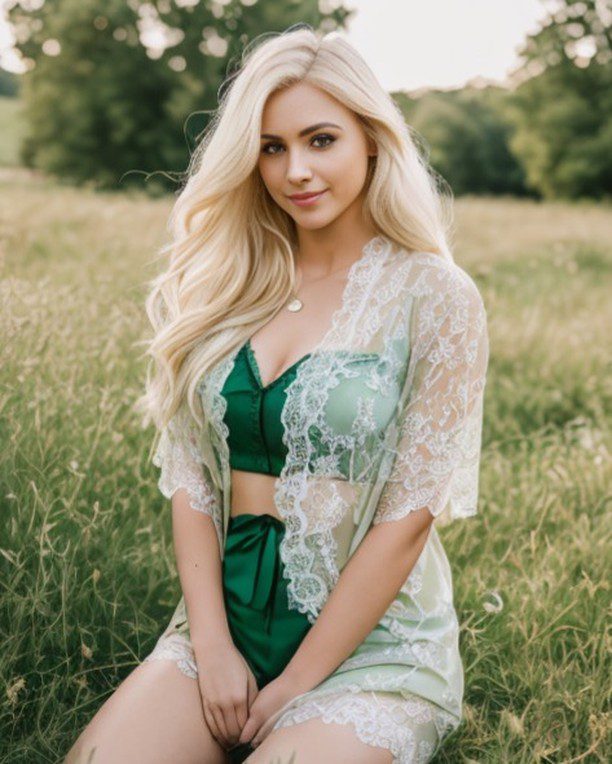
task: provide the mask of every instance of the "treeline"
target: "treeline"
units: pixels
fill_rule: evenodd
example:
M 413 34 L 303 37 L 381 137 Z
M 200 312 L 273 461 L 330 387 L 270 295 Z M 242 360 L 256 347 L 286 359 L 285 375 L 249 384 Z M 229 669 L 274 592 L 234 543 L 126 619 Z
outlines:
M 47 0 L 42 5 L 14 2 L 8 20 L 19 30 L 17 46 L 29 68 L 20 78 L 26 128 L 21 143 L 21 162 L 78 183 L 88 182 L 104 189 L 137 185 L 153 191 L 174 189 L 186 168 L 191 150 L 217 104 L 219 85 L 234 69 L 246 44 L 260 35 L 303 23 L 325 30 L 345 28 L 352 13 L 339 2 L 257 0 L 222 3 L 119 0 Z M 510 88 L 470 86 L 459 90 L 393 94 L 433 167 L 457 194 L 510 194 L 549 198 L 607 197 L 612 191 L 612 55 L 610 10 L 595 0 L 557 0 L 556 9 L 546 17 L 540 29 L 526 39 Z M 166 38 L 166 47 L 154 48 L 152 40 Z

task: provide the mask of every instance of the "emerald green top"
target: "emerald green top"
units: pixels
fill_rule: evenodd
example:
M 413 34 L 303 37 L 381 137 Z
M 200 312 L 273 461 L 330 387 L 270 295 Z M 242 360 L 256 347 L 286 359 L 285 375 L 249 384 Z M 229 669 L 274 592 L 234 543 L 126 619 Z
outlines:
M 312 354 L 305 354 L 268 385 L 264 386 L 250 339 L 237 352 L 234 364 L 220 392 L 228 403 L 223 418 L 228 430 L 229 461 L 231 468 L 279 476 L 287 457 L 288 449 L 283 440 L 284 427 L 281 415 L 285 402 L 288 387 L 294 380 L 299 368 Z M 310 434 L 317 446 L 310 463 L 315 470 L 314 462 L 327 459 L 339 478 L 347 478 L 350 473 L 358 479 L 360 464 L 359 454 L 352 454 L 343 446 L 343 437 L 350 437 L 353 421 L 361 413 L 358 407 L 359 398 L 368 394 L 369 376 L 380 361 L 379 353 L 335 351 L 339 363 L 351 370 L 350 389 L 345 388 L 330 401 L 331 416 L 340 440 L 332 449 L 315 427 Z M 388 404 L 382 401 L 375 401 L 372 413 L 376 419 L 378 427 L 372 438 L 380 437 L 389 418 Z
M 282 441 L 283 427 L 280 416 L 285 400 L 285 389 L 294 378 L 298 367 L 310 354 L 303 356 L 268 385 L 263 384 L 256 359 L 249 340 L 238 351 L 235 364 L 222 389 L 222 395 L 228 400 L 224 420 L 229 430 L 228 441 L 230 466 L 236 469 L 279 476 L 286 458 L 287 448 Z

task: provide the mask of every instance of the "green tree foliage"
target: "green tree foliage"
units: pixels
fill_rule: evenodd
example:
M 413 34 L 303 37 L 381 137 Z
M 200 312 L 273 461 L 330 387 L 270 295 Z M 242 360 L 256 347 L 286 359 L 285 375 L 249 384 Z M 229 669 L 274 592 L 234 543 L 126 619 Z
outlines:
M 18 75 L 0 68 L 0 96 L 14 97 L 18 95 L 19 89 L 19 82 Z
M 246 43 L 263 33 L 278 32 L 300 22 L 328 31 L 343 26 L 350 12 L 331 0 L 320 10 L 318 0 L 295 0 L 281 4 L 273 0 L 232 0 L 222 3 L 193 0 L 47 0 L 43 4 L 22 0 L 9 9 L 9 21 L 18 32 L 16 46 L 31 68 L 23 78 L 24 113 L 28 127 L 21 144 L 21 161 L 77 183 L 90 182 L 101 188 L 143 184 L 143 173 L 155 172 L 156 183 L 147 182 L 148 189 L 172 187 L 172 176 L 180 180 L 195 141 L 218 102 L 218 86 L 237 64 Z M 150 35 L 163 35 L 167 48 L 153 50 Z
M 525 190 L 523 169 L 511 152 L 509 146 L 510 129 L 503 115 L 503 104 L 508 92 L 498 87 L 481 88 L 467 87 L 460 90 L 446 91 L 432 91 L 415 98 L 403 93 L 395 94 L 396 99 L 411 126 L 417 131 L 417 141 L 434 168 L 450 185 L 455 194 L 508 194 L 523 195 Z
M 548 16 L 540 30 L 528 38 L 522 51 L 523 63 L 515 74 L 518 85 L 508 101 L 505 112 L 514 129 L 510 145 L 525 167 L 528 185 L 547 198 L 573 198 L 584 196 L 602 198 L 612 192 L 612 52 L 610 26 L 612 11 L 594 0 L 556 0 L 554 12 Z

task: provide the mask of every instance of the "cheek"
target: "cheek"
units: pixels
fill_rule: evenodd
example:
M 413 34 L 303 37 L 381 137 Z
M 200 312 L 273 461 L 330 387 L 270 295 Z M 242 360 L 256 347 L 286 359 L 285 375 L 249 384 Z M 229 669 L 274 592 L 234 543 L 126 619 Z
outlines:
M 278 177 L 277 179 L 278 172 L 275 172 L 272 163 L 266 163 L 265 161 L 261 161 L 258 165 L 259 172 L 262 180 L 270 193 L 274 194 L 278 186 Z
M 329 155 L 329 159 L 322 165 L 321 174 L 329 179 L 330 183 L 338 193 L 343 194 L 358 193 L 365 181 L 367 170 L 367 156 L 360 145 L 345 145 L 338 147 L 336 151 Z

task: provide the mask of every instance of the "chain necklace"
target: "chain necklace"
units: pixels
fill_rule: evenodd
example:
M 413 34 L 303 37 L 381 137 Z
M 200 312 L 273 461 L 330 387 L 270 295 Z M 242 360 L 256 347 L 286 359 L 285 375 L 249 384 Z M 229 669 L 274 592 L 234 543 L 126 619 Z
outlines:
M 303 301 L 297 297 L 297 291 L 292 291 L 286 308 L 291 312 L 296 312 L 302 309 L 304 305 Z M 321 277 L 307 282 L 307 284 L 315 283 L 339 272 L 350 269 L 352 264 L 343 267 Z M 302 280 L 299 285 L 298 290 L 302 287 Z

